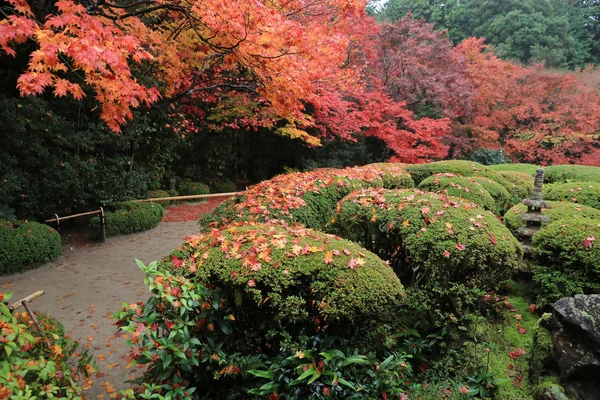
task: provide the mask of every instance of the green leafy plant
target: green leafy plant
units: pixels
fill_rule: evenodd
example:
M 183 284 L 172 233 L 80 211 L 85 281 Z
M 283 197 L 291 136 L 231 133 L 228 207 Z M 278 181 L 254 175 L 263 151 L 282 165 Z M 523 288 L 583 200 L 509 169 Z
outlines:
M 17 220 L 16 219 L 15 211 L 12 207 L 11 209 L 7 204 L 1 203 L 0 203 L 0 220 L 13 221 Z
M 149 191 L 146 196 L 146 198 L 164 198 L 171 197 L 171 195 L 168 191 L 162 190 L 152 190 L 154 191 Z M 163 207 L 169 206 L 168 205 L 172 202 L 169 200 L 165 200 L 161 201 L 156 201 L 152 203 L 159 204 Z
M 114 211 L 105 213 L 106 223 L 106 232 L 108 236 L 112 236 L 124 234 L 129 234 L 143 231 L 151 229 L 157 226 L 160 222 L 164 214 L 164 209 L 160 204 L 135 202 L 124 202 L 111 205 Z M 98 217 L 94 217 L 91 222 L 94 225 L 98 225 L 100 221 Z
M 501 379 L 496 377 L 494 373 L 490 369 L 490 357 L 492 352 L 496 350 L 496 345 L 493 343 L 484 343 L 483 345 L 486 352 L 486 357 L 485 366 L 480 367 L 473 376 L 469 377 L 470 386 L 467 392 L 475 397 L 484 398 L 491 396 L 497 388 L 499 383 L 501 383 Z
M 64 330 L 56 320 L 46 315 L 37 315 L 42 331 L 38 331 L 26 312 L 11 313 L 6 304 L 0 302 L 0 323 L 2 330 L 0 357 L 0 397 L 6 399 L 64 399 L 83 400 L 82 384 L 94 369 L 90 357 L 86 351 L 79 350 L 77 344 L 64 335 Z M 8 293 L 0 294 L 1 300 L 9 300 L 12 294 Z

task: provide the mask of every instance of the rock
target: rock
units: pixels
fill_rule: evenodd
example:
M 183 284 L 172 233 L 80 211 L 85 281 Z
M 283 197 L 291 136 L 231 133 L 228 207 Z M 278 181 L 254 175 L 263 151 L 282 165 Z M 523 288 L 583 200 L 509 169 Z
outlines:
M 600 347 L 600 295 L 577 295 L 573 298 L 564 298 L 555 303 L 553 316 L 556 326 L 552 334 L 552 341 L 554 348 L 554 358 L 557 362 L 561 380 L 569 398 L 578 399 L 600 399 Z
M 548 382 L 538 385 L 534 390 L 534 396 L 533 396 L 535 400 L 569 400 L 567 396 L 565 395 L 564 390 L 561 386 L 555 383 Z

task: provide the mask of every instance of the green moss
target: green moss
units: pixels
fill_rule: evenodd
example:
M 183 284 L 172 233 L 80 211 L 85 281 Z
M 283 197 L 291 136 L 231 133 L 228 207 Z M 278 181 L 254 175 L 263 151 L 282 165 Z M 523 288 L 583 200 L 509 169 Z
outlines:
M 496 206 L 494 210 L 493 210 L 496 215 L 503 215 L 506 211 L 509 206 L 509 203 L 511 199 L 511 195 L 505 187 L 498 183 L 488 178 L 482 177 L 472 177 L 471 179 L 478 183 L 491 195 L 495 202 Z
M 492 212 L 496 210 L 496 203 L 491 195 L 482 185 L 471 178 L 456 175 L 449 173 L 444 174 L 440 174 L 428 177 L 419 184 L 419 189 L 434 192 L 442 192 L 449 195 L 464 198 Z
M 576 181 L 583 182 L 600 182 L 600 167 L 577 165 L 560 165 L 556 166 L 545 167 L 545 182 L 550 183 L 560 183 Z
M 514 172 L 523 173 L 533 177 L 537 169 L 542 167 L 536 165 L 523 163 L 525 164 L 502 164 L 490 165 L 489 168 L 495 171 L 500 172 Z
M 425 179 L 433 175 L 444 173 L 448 173 L 457 174 L 463 176 L 480 176 L 489 178 L 494 180 L 497 182 L 502 183 L 503 179 L 497 172 L 484 165 L 472 161 L 460 160 L 449 160 L 447 161 L 442 161 L 425 164 L 419 164 L 407 165 L 406 169 L 410 174 L 415 184 L 418 185 Z
M 533 395 L 536 400 L 570 400 L 565 394 L 564 390 L 556 378 L 544 378 L 533 390 Z
M 160 204 L 150 203 L 128 202 L 114 204 L 115 211 L 105 213 L 106 223 L 106 232 L 107 236 L 114 236 L 124 234 L 129 234 L 143 231 L 151 229 L 157 226 L 160 222 L 164 214 L 164 209 Z M 97 217 L 91 220 L 93 225 L 99 225 L 99 220 Z
M 168 191 L 160 190 L 155 190 L 147 193 L 147 198 L 164 198 L 171 197 L 171 196 Z M 167 200 L 163 201 L 158 201 L 153 203 L 159 204 L 164 207 L 165 207 L 171 203 L 171 201 L 170 200 Z
M 533 332 L 532 344 L 529 359 L 529 379 L 532 384 L 537 385 L 540 381 L 540 377 L 548 362 L 551 360 L 553 352 L 553 346 L 551 333 L 547 327 L 549 318 L 551 318 L 551 314 L 547 313 L 542 316 L 535 325 Z
M 600 210 L 584 205 L 563 201 L 546 201 L 553 208 L 545 209 L 542 212 L 551 219 L 551 222 L 562 219 L 572 220 L 589 219 L 600 220 Z M 525 226 L 525 222 L 521 219 L 521 215 L 528 209 L 524 204 L 518 204 L 507 211 L 504 216 L 504 221 L 506 225 L 513 234 L 518 235 L 518 229 L 523 226 Z
M 430 283 L 439 288 L 447 288 L 457 283 L 465 283 L 469 287 L 488 288 L 507 278 L 520 263 L 521 249 L 519 243 L 501 223 L 490 213 L 463 199 L 411 189 L 399 190 L 365 189 L 353 193 L 340 201 L 335 224 L 336 234 L 359 243 L 389 261 L 403 282 L 412 285 Z
M 35 222 L 22 222 L 24 221 L 12 222 L 4 221 L 0 226 L 0 275 L 5 275 L 24 271 L 35 268 L 45 263 L 56 261 L 62 252 L 62 244 L 60 235 L 52 228 L 46 225 Z
M 573 183 L 568 183 L 549 185 L 544 188 L 544 200 L 567 201 L 589 206 L 600 210 L 600 182 L 571 182 Z
M 278 335 L 286 333 L 294 336 L 304 334 L 310 335 L 324 329 L 329 333 L 347 337 L 357 333 L 374 332 L 391 316 L 390 310 L 396 308 L 405 291 L 391 269 L 375 255 L 348 241 L 298 226 L 292 227 L 274 224 L 235 224 L 222 230 L 214 230 L 189 239 L 181 248 L 175 251 L 160 264 L 161 268 L 172 269 L 183 275 L 193 275 L 198 281 L 222 292 L 224 304 L 235 316 L 237 323 L 250 335 L 264 335 L 267 330 L 274 330 Z

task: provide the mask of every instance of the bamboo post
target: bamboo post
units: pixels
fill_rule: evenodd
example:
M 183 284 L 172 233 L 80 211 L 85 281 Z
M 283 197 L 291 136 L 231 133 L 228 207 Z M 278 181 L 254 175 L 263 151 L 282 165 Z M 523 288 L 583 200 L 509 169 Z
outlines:
M 180 200 L 184 200 L 201 199 L 206 198 L 225 197 L 237 195 L 244 192 L 230 192 L 228 193 L 218 193 L 214 194 L 196 195 L 176 196 L 159 198 L 143 199 L 131 200 L 134 202 L 152 202 L 165 201 Z
M 103 244 L 106 240 L 106 222 L 105 215 L 103 207 L 101 207 L 100 210 L 100 218 L 101 234 L 100 239 Z
M 43 295 L 44 295 L 44 291 L 38 291 L 14 303 L 8 307 L 11 311 L 11 312 L 15 312 L 14 311 L 22 306 L 24 302 L 30 302 Z

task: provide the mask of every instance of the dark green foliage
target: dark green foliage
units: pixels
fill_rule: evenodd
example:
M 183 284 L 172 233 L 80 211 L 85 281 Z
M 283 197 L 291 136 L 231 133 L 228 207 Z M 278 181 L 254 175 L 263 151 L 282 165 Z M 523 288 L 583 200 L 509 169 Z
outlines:
M 146 196 L 146 198 L 164 198 L 171 197 L 170 193 L 168 191 L 162 190 L 155 190 L 153 191 L 149 191 Z M 157 201 L 152 203 L 159 204 L 164 207 L 165 207 L 171 203 L 171 201 L 169 200 L 166 200 L 162 201 Z
M 173 158 L 173 150 L 181 139 L 165 127 L 160 113 L 135 112 L 134 121 L 124 126 L 124 134 L 118 135 L 84 112 L 85 106 L 66 98 L 47 100 L 37 97 L 14 98 L 4 94 L 0 96 L 0 143 L 0 203 L 4 203 L 15 209 L 19 218 L 38 218 L 56 213 L 62 215 L 91 210 L 112 202 L 144 197 L 149 190 L 158 188 L 166 166 Z
M 438 192 L 445 193 L 449 195 L 464 198 L 490 211 L 497 212 L 497 207 L 496 202 L 489 192 L 478 182 L 471 178 L 450 174 L 439 174 L 430 177 L 422 181 L 419 185 L 419 189 L 432 192 Z
M 506 211 L 509 206 L 511 199 L 511 195 L 505 187 L 498 183 L 488 178 L 482 177 L 472 177 L 471 179 L 478 183 L 491 195 L 494 200 L 496 206 L 493 211 L 497 215 L 503 215 Z
M 179 196 L 179 194 L 177 190 L 173 189 L 170 189 L 166 191 L 170 197 L 175 197 Z
M 15 221 L 16 219 L 16 215 L 14 214 L 15 210 L 14 209 L 9 207 L 5 204 L 0 204 L 0 221 Z
M 580 272 L 590 282 L 600 282 L 600 221 L 591 219 L 565 219 L 552 222 L 539 231 L 533 238 L 533 243 L 536 248 L 536 255 L 540 264 L 550 266 L 555 270 L 564 271 L 568 270 Z
M 543 62 L 547 67 L 570 68 L 581 67 L 590 62 L 599 62 L 597 45 L 594 38 L 598 36 L 598 21 L 590 17 L 598 14 L 588 2 L 567 2 L 559 0 L 468 0 L 454 1 L 432 0 L 389 0 L 380 15 L 382 19 L 395 21 L 412 12 L 414 18 L 422 18 L 434 24 L 438 30 L 447 29 L 449 36 L 456 44 L 465 39 L 472 36 L 485 38 L 487 43 L 492 44 L 503 58 L 528 63 Z
M 518 267 L 522 253 L 519 243 L 505 227 L 490 213 L 463 199 L 413 190 L 392 190 L 368 189 L 353 193 L 341 201 L 335 225 L 340 236 L 360 243 L 384 259 L 388 260 L 404 284 L 414 286 L 430 285 L 439 290 L 448 289 L 463 282 L 467 288 L 483 289 L 492 287 L 510 276 L 511 272 Z
M 506 162 L 506 158 L 505 154 L 503 150 L 493 149 L 480 148 L 470 153 L 467 158 L 475 162 L 488 166 L 498 164 L 502 164 Z
M 106 232 L 107 236 L 114 236 L 124 234 L 128 234 L 145 231 L 156 227 L 160 222 L 164 214 L 164 209 L 160 204 L 152 203 L 122 202 L 124 203 L 117 203 L 113 205 L 114 211 L 105 213 L 106 223 Z M 100 220 L 97 217 L 92 220 L 92 224 L 98 224 Z
M 549 217 L 552 221 L 563 220 L 579 220 L 592 219 L 597 220 L 600 224 L 600 210 L 583 205 L 569 202 L 547 201 L 547 202 L 552 208 L 543 210 L 543 213 Z M 506 225 L 513 234 L 518 235 L 518 229 L 523 226 L 525 226 L 525 222 L 521 219 L 520 215 L 528 209 L 524 204 L 518 204 L 507 211 L 504 216 L 504 221 Z
M 530 382 L 534 384 L 538 384 L 543 371 L 549 367 L 553 360 L 553 346 L 551 332 L 549 329 L 549 321 L 551 317 L 551 314 L 545 314 L 537 321 L 533 334 L 531 349 L 529 356 L 529 370 Z
M 0 275 L 6 275 L 25 271 L 39 266 L 44 263 L 56 261 L 63 250 L 60 235 L 53 229 L 46 225 L 35 222 L 27 222 L 17 221 L 13 222 L 5 221 L 0 221 Z
M 450 160 L 446 161 L 442 161 L 425 164 L 419 164 L 407 165 L 406 169 L 410 174 L 414 181 L 415 185 L 419 185 L 423 180 L 433 175 L 444 173 L 448 173 L 460 175 L 465 177 L 478 176 L 486 177 L 502 184 L 504 180 L 497 173 L 488 167 L 472 161 L 460 160 Z
M 187 181 L 183 181 L 178 185 L 177 190 L 180 196 L 195 195 L 200 195 L 209 194 L 210 190 L 208 186 L 203 183 Z
M 545 183 L 551 183 L 582 182 L 600 182 L 600 167 L 577 165 L 559 165 L 553 166 L 545 167 Z
M 237 185 L 233 182 L 229 180 L 225 179 L 226 180 L 216 181 L 210 184 L 210 192 L 213 193 L 226 193 L 237 192 Z
M 544 199 L 549 200 L 574 202 L 580 204 L 592 207 L 600 210 L 600 182 L 571 182 L 573 183 L 568 183 L 549 185 L 545 186 Z

